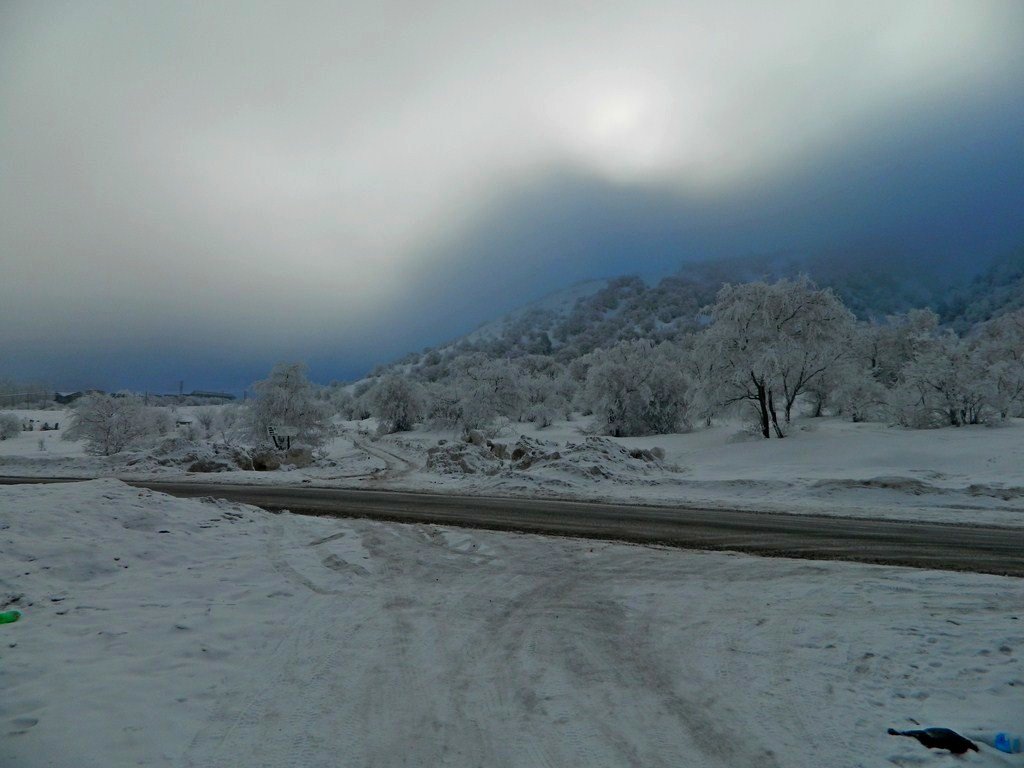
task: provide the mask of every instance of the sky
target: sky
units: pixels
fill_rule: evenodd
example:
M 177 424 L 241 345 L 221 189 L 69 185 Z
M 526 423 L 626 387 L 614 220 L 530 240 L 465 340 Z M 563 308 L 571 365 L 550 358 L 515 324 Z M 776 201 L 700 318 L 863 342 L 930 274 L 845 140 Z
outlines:
M 748 254 L 883 251 L 922 265 L 953 262 L 967 271 L 1024 242 L 1024 4 L 1016 0 L 805 2 L 557 2 L 256 2 L 7 2 L 0 3 L 0 378 L 37 379 L 62 389 L 92 386 L 114 389 L 243 389 L 279 360 L 306 360 L 315 380 L 348 379 L 412 350 L 445 341 L 523 303 L 582 280 L 630 272 L 656 279 L 695 260 Z

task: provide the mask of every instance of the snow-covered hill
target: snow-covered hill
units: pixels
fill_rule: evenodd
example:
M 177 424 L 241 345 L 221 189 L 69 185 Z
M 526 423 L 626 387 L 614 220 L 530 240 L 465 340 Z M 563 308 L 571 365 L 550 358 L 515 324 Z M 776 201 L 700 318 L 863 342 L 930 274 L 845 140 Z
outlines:
M 379 367 L 374 374 L 390 371 L 404 373 L 465 354 L 479 352 L 491 357 L 516 357 L 527 354 L 551 355 L 563 363 L 592 351 L 632 339 L 673 340 L 700 328 L 699 310 L 713 301 L 722 284 L 770 280 L 807 274 L 821 287 L 830 287 L 860 319 L 877 318 L 922 307 L 943 308 L 943 297 L 950 295 L 952 277 L 940 264 L 927 271 L 884 255 L 844 254 L 826 257 L 750 256 L 691 263 L 654 284 L 633 275 L 581 282 L 495 319 L 465 335 L 421 353 L 411 353 L 394 364 Z M 965 292 L 961 305 L 971 304 L 978 298 Z M 966 282 L 971 275 L 959 276 Z
M 580 301 L 586 300 L 607 287 L 610 279 L 596 279 L 575 284 L 565 289 L 551 293 L 503 316 L 485 323 L 475 330 L 463 337 L 468 343 L 482 343 L 504 337 L 525 323 L 540 327 L 544 320 L 554 323 L 568 316 Z
M 954 292 L 940 307 L 943 318 L 958 330 L 964 330 L 976 324 L 1024 307 L 1024 250 L 997 260 L 984 272 L 976 277 L 965 287 Z

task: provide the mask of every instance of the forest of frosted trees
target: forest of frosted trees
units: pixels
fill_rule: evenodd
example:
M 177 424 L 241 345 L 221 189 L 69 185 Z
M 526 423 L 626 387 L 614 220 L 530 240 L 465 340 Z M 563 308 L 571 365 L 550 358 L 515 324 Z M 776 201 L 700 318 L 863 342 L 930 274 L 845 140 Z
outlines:
M 619 279 L 559 317 L 529 312 L 512 319 L 501 334 L 414 355 L 352 388 L 336 386 L 322 392 L 345 418 L 378 417 L 383 432 L 405 430 L 418 423 L 446 429 L 483 430 L 508 422 L 533 422 L 541 426 L 579 414 L 592 416 L 595 430 L 615 437 L 683 432 L 722 418 L 740 418 L 765 439 L 785 437 L 794 418 L 832 415 L 856 421 L 882 421 L 915 429 L 986 423 L 1024 414 L 1024 309 L 1008 312 L 957 333 L 929 309 L 915 309 L 879 320 L 858 320 L 831 289 L 819 289 L 806 277 L 723 285 L 708 305 L 700 306 L 701 290 L 684 291 L 671 282 L 646 293 L 643 306 L 627 299 L 642 292 L 642 283 L 634 278 Z
M 905 306 L 920 290 L 882 279 L 878 295 L 856 282 L 821 289 L 807 276 L 723 283 L 716 264 L 695 275 L 670 277 L 651 287 L 635 276 L 599 282 L 569 304 L 527 307 L 453 343 L 413 354 L 353 384 L 315 385 L 300 363 L 280 364 L 253 388 L 249 403 L 201 410 L 186 436 L 270 449 L 267 426 L 283 423 L 297 429 L 299 442 L 315 449 L 334 433 L 333 419 L 358 420 L 375 417 L 380 433 L 405 432 L 419 427 L 456 432 L 493 434 L 512 423 L 531 423 L 539 428 L 581 416 L 594 433 L 623 437 L 685 432 L 738 418 L 751 433 L 770 440 L 786 437 L 796 419 L 826 416 L 919 429 L 995 423 L 1024 412 L 1024 255 L 994 268 L 935 305 L 939 309 L 908 309 L 879 316 L 878 307 Z M 79 400 L 65 437 L 85 439 L 89 452 L 105 455 L 181 433 L 165 407 L 155 408 L 127 391 L 114 396 L 93 393 Z M 19 403 L 27 393 L 45 402 L 47 388 L 6 382 L 0 388 Z M 17 434 L 23 423 L 11 414 L 4 414 L 0 440 Z M 743 276 L 732 264 L 730 274 Z

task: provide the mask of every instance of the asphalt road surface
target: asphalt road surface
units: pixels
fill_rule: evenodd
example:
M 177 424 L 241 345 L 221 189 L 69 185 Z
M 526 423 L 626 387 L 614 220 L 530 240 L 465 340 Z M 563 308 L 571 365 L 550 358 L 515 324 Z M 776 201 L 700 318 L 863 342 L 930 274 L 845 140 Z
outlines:
M 970 571 L 1024 577 L 1024 528 L 964 525 L 697 508 L 596 503 L 530 498 L 505 498 L 405 492 L 286 486 L 282 487 L 178 481 L 132 481 L 133 485 L 181 497 L 215 497 L 255 505 L 269 510 L 311 515 L 375 519 L 408 523 L 432 523 L 464 527 L 658 544 L 691 549 L 742 552 L 764 556 L 850 561 L 947 570 Z M 0 478 L 0 484 L 63 481 L 55 478 Z

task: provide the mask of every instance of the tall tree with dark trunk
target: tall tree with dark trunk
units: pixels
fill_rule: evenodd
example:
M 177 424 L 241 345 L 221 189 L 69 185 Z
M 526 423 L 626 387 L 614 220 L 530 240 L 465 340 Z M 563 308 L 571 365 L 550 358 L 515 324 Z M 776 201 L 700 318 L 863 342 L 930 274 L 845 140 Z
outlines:
M 700 335 L 695 346 L 696 353 L 707 362 L 701 368 L 709 373 L 701 382 L 707 401 L 726 407 L 748 402 L 754 406 L 764 438 L 786 436 L 778 417 L 777 400 L 781 401 L 785 422 L 789 425 L 797 400 L 846 355 L 854 325 L 854 317 L 830 290 L 818 290 L 806 277 L 795 281 L 781 280 L 773 284 L 761 282 L 724 286 L 719 293 L 715 304 L 705 310 L 711 323 Z

